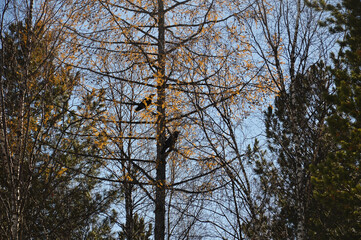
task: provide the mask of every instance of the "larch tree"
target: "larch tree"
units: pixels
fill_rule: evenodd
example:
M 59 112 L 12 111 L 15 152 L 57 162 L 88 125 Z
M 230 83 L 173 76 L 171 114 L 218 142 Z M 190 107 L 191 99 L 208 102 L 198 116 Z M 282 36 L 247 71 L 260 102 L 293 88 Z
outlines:
M 97 192 L 98 181 L 87 177 L 83 173 L 96 176 L 99 172 L 100 165 L 93 164 L 86 155 L 96 151 L 97 139 L 86 139 L 78 136 L 93 134 L 92 122 L 87 120 L 85 114 L 102 115 L 99 93 L 75 98 L 74 93 L 82 78 L 73 68 L 58 61 L 59 46 L 61 31 L 50 24 L 54 11 L 46 2 L 22 1 L 4 1 L 1 6 L 0 88 L 0 177 L 0 206 L 2 210 L 0 214 L 0 239 L 22 239 L 41 238 L 48 239 L 81 238 L 88 235 L 93 229 L 93 235 L 111 237 L 111 230 L 106 220 L 103 228 L 95 226 L 101 218 L 98 214 L 106 214 L 114 194 L 107 191 Z M 82 108 L 76 113 L 76 102 L 81 103 Z
M 256 77 L 258 73 L 251 61 L 249 47 L 246 39 L 242 37 L 244 28 L 235 21 L 237 16 L 242 13 L 247 6 L 233 5 L 234 1 L 163 1 L 122 1 L 101 0 L 97 1 L 72 1 L 68 8 L 69 12 L 73 11 L 71 21 L 67 26 L 70 47 L 64 50 L 75 51 L 76 66 L 87 71 L 95 80 L 88 82 L 88 87 L 105 89 L 109 104 L 108 115 L 100 124 L 107 138 L 112 139 L 112 144 L 106 146 L 102 157 L 110 163 L 107 167 L 112 174 L 107 175 L 109 182 L 118 182 L 125 186 L 137 185 L 137 189 L 142 189 L 146 198 L 154 207 L 154 239 L 201 237 L 201 228 L 195 229 L 204 212 L 204 198 L 210 196 L 212 190 L 224 186 L 230 179 L 222 179 L 222 169 L 227 160 L 220 163 L 215 154 L 223 147 L 217 143 L 217 136 L 207 136 L 207 129 L 216 127 L 217 121 L 211 119 L 219 113 L 217 109 L 227 104 L 231 105 L 257 94 L 256 89 L 261 89 L 264 79 Z M 207 115 L 203 122 L 198 119 L 200 111 Z M 210 140 L 216 144 L 210 153 L 208 145 Z M 229 145 L 223 137 L 223 143 Z M 130 229 L 130 223 L 124 223 Z M 126 209 L 128 215 L 132 212 Z

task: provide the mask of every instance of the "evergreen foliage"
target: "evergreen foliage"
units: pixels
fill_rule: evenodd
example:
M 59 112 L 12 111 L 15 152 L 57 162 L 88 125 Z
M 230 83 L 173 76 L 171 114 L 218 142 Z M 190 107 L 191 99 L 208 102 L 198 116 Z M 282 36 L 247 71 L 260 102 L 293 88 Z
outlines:
M 152 234 L 152 225 L 147 225 L 144 220 L 145 219 L 141 217 L 140 218 L 138 214 L 134 214 L 133 219 L 133 229 L 131 230 L 134 235 L 132 239 L 133 240 L 148 240 L 152 239 L 150 238 Z M 119 234 L 119 240 L 127 240 L 126 235 L 127 234 L 123 231 L 122 230 Z
M 332 147 L 325 131 L 325 120 L 330 110 L 330 106 L 324 97 L 329 87 L 330 79 L 324 65 L 320 63 L 311 67 L 306 76 L 297 75 L 290 85 L 287 91 L 280 92 L 275 100 L 274 107 L 270 106 L 265 114 L 265 122 L 269 153 L 256 159 L 255 172 L 260 178 L 260 182 L 271 214 L 269 219 L 270 239 L 298 239 L 307 235 L 311 216 L 317 213 L 317 207 L 312 197 L 312 187 L 310 183 L 310 173 L 309 168 L 310 164 L 323 161 Z
M 312 181 L 315 187 L 314 196 L 320 203 L 322 207 L 319 217 L 314 220 L 316 227 L 314 234 L 318 236 L 318 239 L 359 239 L 361 235 L 361 172 L 359 168 L 361 161 L 361 64 L 361 2 L 358 0 L 344 0 L 336 5 L 324 5 L 330 12 L 332 17 L 329 18 L 327 23 L 331 25 L 330 31 L 335 32 L 345 32 L 344 39 L 339 41 L 340 46 L 340 50 L 337 56 L 333 56 L 334 62 L 334 66 L 331 71 L 334 79 L 336 89 L 335 93 L 330 95 L 330 99 L 336 108 L 332 115 L 328 119 L 329 130 L 335 143 L 337 147 L 336 151 L 331 153 L 326 161 L 316 164 L 313 168 L 313 176 Z

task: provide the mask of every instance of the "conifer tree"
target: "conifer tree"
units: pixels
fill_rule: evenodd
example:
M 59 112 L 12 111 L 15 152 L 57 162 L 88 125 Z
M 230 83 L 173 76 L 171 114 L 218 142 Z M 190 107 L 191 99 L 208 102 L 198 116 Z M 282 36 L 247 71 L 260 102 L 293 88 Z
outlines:
M 255 188 L 260 187 L 259 193 L 255 193 L 255 212 L 253 216 L 245 226 L 249 238 L 264 239 L 288 239 L 307 239 L 308 206 L 309 202 L 308 198 L 310 188 L 308 167 L 311 162 L 321 158 L 317 155 L 324 150 L 318 149 L 317 134 L 322 139 L 324 132 L 323 128 L 325 114 L 323 108 L 325 104 L 321 93 L 323 89 L 327 88 L 328 77 L 323 66 L 318 64 L 320 58 L 327 62 L 328 49 L 333 47 L 333 39 L 327 31 L 319 26 L 318 22 L 325 18 L 324 10 L 318 12 L 306 5 L 305 1 L 299 0 L 289 0 L 285 1 L 255 1 L 253 13 L 256 22 L 246 21 L 252 39 L 251 43 L 253 48 L 260 58 L 268 77 L 273 83 L 273 89 L 277 97 L 273 106 L 266 115 L 267 138 L 269 142 L 268 154 L 257 151 L 257 174 L 260 181 L 256 180 Z M 272 222 L 271 226 L 264 226 L 268 222 Z M 253 158 L 252 154 L 247 156 Z
M 332 69 L 332 75 L 335 86 L 335 93 L 330 95 L 330 100 L 335 106 L 335 110 L 328 120 L 328 129 L 333 137 L 329 139 L 334 142 L 337 147 L 336 151 L 331 153 L 326 161 L 316 164 L 313 168 L 313 183 L 315 187 L 314 196 L 320 203 L 322 208 L 319 217 L 314 219 L 315 229 L 314 233 L 317 239 L 359 239 L 361 236 L 361 172 L 359 168 L 361 163 L 361 2 L 357 0 L 344 0 L 336 5 L 328 5 L 320 1 L 319 7 L 324 7 L 330 11 L 331 16 L 326 23 L 331 26 L 329 30 L 333 33 L 344 33 L 344 38 L 339 41 L 340 50 L 337 56 L 333 56 L 334 62 L 334 66 Z
M 274 107 L 269 107 L 265 115 L 265 120 L 269 154 L 257 158 L 255 171 L 259 177 L 264 194 L 268 199 L 269 208 L 271 212 L 268 229 L 272 229 L 269 237 L 273 239 L 308 239 L 310 220 L 316 213 L 317 206 L 312 197 L 312 187 L 310 181 L 310 164 L 315 164 L 324 160 L 332 147 L 328 140 L 327 134 L 325 130 L 326 119 L 330 110 L 330 105 L 324 97 L 330 86 L 330 79 L 324 65 L 320 63 L 311 67 L 306 75 L 297 75 L 287 91 L 280 92 L 275 100 Z M 299 229 L 303 229 L 303 233 L 299 233 Z M 266 162 L 266 158 L 273 159 Z
M 137 240 L 150 240 L 150 238 L 152 234 L 152 225 L 147 225 L 144 220 L 144 218 L 139 217 L 139 215 L 135 213 L 133 217 L 133 221 L 134 223 L 132 227 L 134 228 L 130 231 L 133 234 L 131 235 L 125 231 L 123 231 L 127 228 L 122 228 L 125 229 L 121 232 L 119 234 L 119 240 L 126 240 L 130 239 Z

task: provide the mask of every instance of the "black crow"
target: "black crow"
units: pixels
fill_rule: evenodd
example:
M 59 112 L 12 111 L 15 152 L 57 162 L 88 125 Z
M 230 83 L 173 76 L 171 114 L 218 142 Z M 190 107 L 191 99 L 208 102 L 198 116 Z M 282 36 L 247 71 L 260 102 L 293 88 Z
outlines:
M 162 152 L 163 153 L 165 153 L 168 149 L 171 150 L 172 150 L 176 142 L 180 132 L 178 131 L 174 131 L 174 132 L 170 134 L 170 136 L 166 140 L 163 147 Z
M 152 102 L 152 98 L 153 98 L 155 94 L 152 94 L 142 100 L 138 105 L 136 109 L 135 110 L 135 111 L 139 111 L 148 107 Z

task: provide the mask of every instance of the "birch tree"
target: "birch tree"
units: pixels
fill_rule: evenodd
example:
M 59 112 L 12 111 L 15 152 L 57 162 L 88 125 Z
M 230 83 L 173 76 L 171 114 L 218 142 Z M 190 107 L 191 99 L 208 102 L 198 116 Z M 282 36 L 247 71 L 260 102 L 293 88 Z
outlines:
M 54 16 L 54 8 L 44 2 L 24 1 L 5 1 L 1 7 L 2 12 L 0 29 L 1 37 L 0 59 L 1 63 L 0 72 L 0 154 L 1 158 L 0 203 L 1 209 L 0 220 L 1 224 L 0 235 L 3 239 L 52 238 L 63 238 L 80 237 L 87 234 L 97 220 L 96 214 L 106 213 L 113 194 L 99 194 L 94 190 L 98 182 L 79 173 L 78 168 L 89 175 L 96 175 L 100 167 L 89 163 L 89 158 L 78 156 L 77 152 L 89 153 L 94 151 L 96 144 L 95 139 L 79 139 L 79 133 L 86 134 L 94 133 L 91 127 L 92 123 L 83 118 L 86 112 L 96 115 L 102 115 L 97 95 L 77 99 L 85 106 L 93 105 L 93 109 L 84 108 L 75 115 L 73 94 L 81 79 L 78 73 L 70 66 L 61 64 L 57 59 L 61 30 L 53 28 L 51 20 Z

